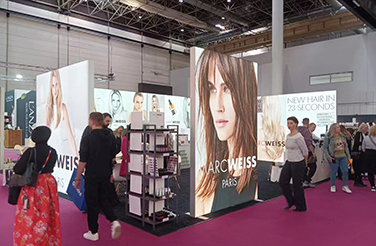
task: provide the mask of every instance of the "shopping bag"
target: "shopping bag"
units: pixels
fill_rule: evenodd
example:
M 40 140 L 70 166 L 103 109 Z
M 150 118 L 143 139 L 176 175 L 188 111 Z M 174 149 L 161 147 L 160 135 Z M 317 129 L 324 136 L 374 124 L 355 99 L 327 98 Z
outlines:
M 84 186 L 85 182 L 83 176 L 81 176 L 81 182 L 80 189 L 76 189 L 75 186 L 75 180 L 77 173 L 77 169 L 74 169 L 73 173 L 71 178 L 67 189 L 67 193 L 70 198 L 74 203 L 79 210 L 82 211 L 86 211 L 87 208 L 86 205 L 84 194 Z

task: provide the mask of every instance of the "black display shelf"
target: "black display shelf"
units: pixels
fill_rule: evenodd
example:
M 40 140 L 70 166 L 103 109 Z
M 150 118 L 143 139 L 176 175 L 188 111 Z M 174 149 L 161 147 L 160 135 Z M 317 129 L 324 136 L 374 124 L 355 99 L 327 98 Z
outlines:
M 148 203 L 149 209 L 152 213 L 152 218 L 142 213 L 142 216 L 138 216 L 130 213 L 129 208 L 130 204 L 126 203 L 126 215 L 137 219 L 141 220 L 143 225 L 146 223 L 151 224 L 155 231 L 155 226 L 163 223 L 169 221 L 176 219 L 178 217 L 171 218 L 167 218 L 162 221 L 156 221 L 155 212 L 156 214 L 156 202 L 165 202 L 165 208 L 169 209 L 169 200 L 175 199 L 176 204 L 176 208 L 178 208 L 178 197 L 179 187 L 177 179 L 178 174 L 169 174 L 159 176 L 158 168 L 154 168 L 153 175 L 147 174 L 146 166 L 147 162 L 147 158 L 154 158 L 153 164 L 157 162 L 157 158 L 161 156 L 165 157 L 178 156 L 179 154 L 179 126 L 177 125 L 167 126 L 167 129 L 157 129 L 155 125 L 144 125 L 142 129 L 131 129 L 129 133 L 141 133 L 145 135 L 153 135 L 153 146 L 157 146 L 156 140 L 158 134 L 162 133 L 167 134 L 176 134 L 176 149 L 172 151 L 153 151 L 148 149 L 148 144 L 150 147 L 150 143 L 136 143 L 141 145 L 142 150 L 130 150 L 128 146 L 128 154 L 143 155 L 143 173 L 137 172 L 130 172 L 128 164 L 128 177 L 131 178 L 131 174 L 142 177 L 142 186 L 141 188 L 142 194 L 130 192 L 129 186 L 127 192 L 128 201 L 130 195 L 141 199 L 141 211 L 146 211 L 146 206 L 147 202 L 152 202 L 152 204 Z M 153 193 L 156 194 L 156 181 L 160 179 L 169 180 L 167 181 L 162 181 L 166 184 L 162 187 L 172 191 L 172 187 L 169 185 L 174 181 L 169 178 L 175 178 L 176 188 L 176 192 L 167 197 L 161 197 L 151 196 L 145 193 L 147 187 L 146 183 L 153 182 Z M 165 162 L 167 158 L 163 158 L 163 162 Z M 173 212 L 178 214 L 178 210 Z M 177 164 L 175 168 L 179 168 Z M 173 171 L 177 173 L 177 169 Z M 145 141 L 147 139 L 144 135 Z
M 158 151 L 144 151 L 130 150 L 129 153 L 132 154 L 143 154 L 148 155 L 167 156 L 179 154 L 177 152 L 173 151 L 168 151 L 164 152 Z
M 139 176 L 150 179 L 164 179 L 173 178 L 179 176 L 176 174 L 171 174 L 159 176 L 143 175 L 142 173 L 134 172 L 130 171 L 132 172 L 128 172 L 128 175 L 132 175 Z
M 177 197 L 178 196 L 174 193 L 171 194 L 167 197 L 155 197 L 154 199 L 154 196 L 149 194 L 145 194 L 145 198 L 143 195 L 132 192 L 129 192 L 129 195 L 133 196 L 150 201 L 151 201 L 155 202 L 164 200 L 173 199 Z

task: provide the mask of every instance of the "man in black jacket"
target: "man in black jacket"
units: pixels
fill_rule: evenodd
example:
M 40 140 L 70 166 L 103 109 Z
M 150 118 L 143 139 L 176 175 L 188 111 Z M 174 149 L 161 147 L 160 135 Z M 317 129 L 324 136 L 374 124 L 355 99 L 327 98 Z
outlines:
M 111 190 L 113 187 L 110 180 L 112 173 L 112 163 L 116 153 L 116 148 L 112 130 L 103 127 L 104 116 L 100 113 L 90 113 L 89 124 L 92 130 L 90 134 L 84 137 L 81 142 L 80 151 L 80 162 L 77 170 L 76 185 L 77 190 L 80 186 L 80 178 L 85 169 L 85 199 L 87 207 L 88 221 L 89 231 L 83 235 L 85 239 L 93 241 L 99 240 L 98 229 L 98 223 L 97 223 L 100 210 L 102 210 L 107 218 L 112 224 L 112 238 L 117 239 L 120 235 L 121 231 L 121 227 L 114 214 L 113 208 L 110 202 L 111 198 Z
M 104 121 L 103 125 L 106 129 L 110 125 L 112 120 L 112 116 L 110 114 L 106 113 L 104 113 L 103 116 L 104 117 Z M 89 124 L 84 130 L 83 135 L 82 133 L 81 142 L 83 138 L 91 133 L 92 130 Z

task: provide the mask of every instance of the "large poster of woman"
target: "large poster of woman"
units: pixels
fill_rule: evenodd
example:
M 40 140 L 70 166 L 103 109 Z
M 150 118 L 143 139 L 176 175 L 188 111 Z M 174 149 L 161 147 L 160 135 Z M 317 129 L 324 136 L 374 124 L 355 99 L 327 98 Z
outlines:
M 48 144 L 57 150 L 58 156 L 57 162 L 53 174 L 57 180 L 59 192 L 66 193 L 67 188 L 74 168 L 78 165 L 78 154 L 80 141 L 83 131 L 88 123 L 88 115 L 93 106 L 94 69 L 92 63 L 87 61 L 62 68 L 37 76 L 37 125 L 47 125 L 51 130 L 51 137 Z
M 248 61 L 221 54 L 212 51 L 195 48 L 190 51 L 194 56 L 194 63 L 195 75 L 191 83 L 194 87 L 194 93 L 191 89 L 192 101 L 196 102 L 191 107 L 191 111 L 195 118 L 193 121 L 195 129 L 191 129 L 191 133 L 195 135 L 195 139 L 191 145 L 195 156 L 194 181 L 194 211 L 192 215 L 196 217 L 249 201 L 257 198 L 257 165 L 256 161 L 257 143 L 257 91 L 256 64 Z

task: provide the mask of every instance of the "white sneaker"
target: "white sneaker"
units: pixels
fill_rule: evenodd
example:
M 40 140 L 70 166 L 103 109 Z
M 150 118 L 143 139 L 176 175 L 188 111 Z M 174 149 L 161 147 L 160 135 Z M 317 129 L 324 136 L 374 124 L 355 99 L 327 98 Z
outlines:
M 342 189 L 343 191 L 349 194 L 353 193 L 352 192 L 349 188 L 348 186 L 343 186 Z
M 111 231 L 112 237 L 113 239 L 117 239 L 121 234 L 121 226 L 119 222 L 118 221 L 114 221 L 112 222 Z
M 99 239 L 99 235 L 98 233 L 92 234 L 92 232 L 90 231 L 86 233 L 82 236 L 85 238 L 85 239 L 93 241 L 98 241 Z
M 336 187 L 335 186 L 331 186 L 330 191 L 333 193 L 337 192 L 336 191 Z
M 374 192 L 376 191 L 376 187 L 372 186 L 374 187 L 371 187 L 371 191 Z

